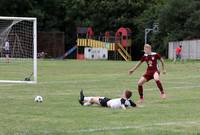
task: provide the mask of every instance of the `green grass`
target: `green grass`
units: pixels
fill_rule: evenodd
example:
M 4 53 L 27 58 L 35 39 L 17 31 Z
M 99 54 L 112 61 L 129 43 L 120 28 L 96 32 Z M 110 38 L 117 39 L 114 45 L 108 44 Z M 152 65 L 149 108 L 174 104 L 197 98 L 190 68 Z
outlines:
M 132 76 L 128 76 L 128 70 L 136 62 L 106 61 L 84 61 L 68 60 L 62 61 L 48 60 L 38 61 L 38 84 L 0 84 L 0 135 L 89 135 L 140 135 L 200 135 L 200 73 L 200 62 L 194 61 L 183 64 L 174 64 L 169 61 L 166 63 L 167 75 L 160 75 L 168 97 L 166 100 L 161 100 L 159 96 L 159 92 L 153 80 L 145 84 L 144 88 L 145 96 L 145 101 L 142 108 L 138 108 L 125 110 L 114 110 L 97 106 L 89 107 L 80 106 L 78 102 L 79 91 L 82 87 L 88 96 L 96 95 L 105 96 L 113 98 L 118 97 L 124 89 L 131 88 L 134 94 L 132 98 L 136 101 L 138 100 L 137 85 L 137 81 L 144 72 L 146 66 L 144 63 Z M 43 103 L 35 103 L 33 98 L 37 95 L 41 95 L 45 98 Z M 6 65 L 1 62 L 1 66 L 13 69 L 17 68 L 17 64 Z M 6 77 L 6 74 L 2 73 L 5 69 L 0 68 L 1 78 Z M 21 70 L 26 72 L 25 65 Z
M 1 66 L 0 73 L 0 80 L 13 80 L 24 81 L 25 77 L 31 76 L 30 75 L 33 71 L 33 60 L 31 59 L 10 59 L 10 63 L 6 63 L 6 62 L 5 58 L 0 58 L 0 68 Z

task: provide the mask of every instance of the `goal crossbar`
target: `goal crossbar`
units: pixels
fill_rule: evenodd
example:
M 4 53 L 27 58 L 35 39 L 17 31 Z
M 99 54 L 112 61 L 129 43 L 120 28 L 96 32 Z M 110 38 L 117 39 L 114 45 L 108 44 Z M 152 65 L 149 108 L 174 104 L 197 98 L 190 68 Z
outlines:
M 31 17 L 10 17 L 4 16 L 0 16 L 0 19 L 9 20 L 28 20 L 32 21 L 37 20 L 37 18 Z

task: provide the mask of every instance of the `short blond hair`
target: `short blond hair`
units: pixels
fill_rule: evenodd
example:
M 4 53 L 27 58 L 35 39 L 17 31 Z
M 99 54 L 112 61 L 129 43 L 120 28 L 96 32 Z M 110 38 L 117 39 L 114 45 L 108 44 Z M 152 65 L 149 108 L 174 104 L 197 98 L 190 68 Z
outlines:
M 151 49 L 151 45 L 147 44 L 145 44 L 144 47 L 149 48 Z

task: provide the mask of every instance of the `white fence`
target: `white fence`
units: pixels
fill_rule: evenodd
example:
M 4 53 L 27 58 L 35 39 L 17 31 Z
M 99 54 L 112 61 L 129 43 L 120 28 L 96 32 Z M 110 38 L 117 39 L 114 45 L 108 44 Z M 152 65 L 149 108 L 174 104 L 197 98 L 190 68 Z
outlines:
M 186 41 L 181 41 L 173 42 L 169 42 L 168 51 L 168 57 L 169 59 L 173 59 L 177 56 L 174 55 L 176 55 L 175 50 L 178 46 L 182 45 L 182 50 L 181 54 L 183 59 L 200 59 L 200 40 L 188 40 Z

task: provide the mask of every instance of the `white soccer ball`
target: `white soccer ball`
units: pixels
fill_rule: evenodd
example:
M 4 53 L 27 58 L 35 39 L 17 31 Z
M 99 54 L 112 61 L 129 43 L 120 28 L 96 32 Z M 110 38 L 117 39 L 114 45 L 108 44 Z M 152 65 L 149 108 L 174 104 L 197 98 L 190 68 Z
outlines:
M 34 100 L 36 102 L 41 102 L 39 103 L 43 102 L 43 97 L 41 96 L 36 96 Z

